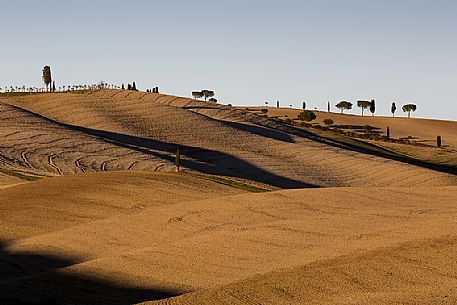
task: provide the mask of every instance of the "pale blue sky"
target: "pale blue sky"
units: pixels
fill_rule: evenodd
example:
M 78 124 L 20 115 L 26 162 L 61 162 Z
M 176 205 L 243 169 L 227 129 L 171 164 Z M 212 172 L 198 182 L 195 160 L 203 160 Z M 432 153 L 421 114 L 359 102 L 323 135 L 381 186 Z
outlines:
M 378 114 L 388 115 L 391 101 L 397 101 L 397 106 L 406 103 L 417 103 L 418 109 L 414 116 L 457 120 L 457 1 L 386 0 L 256 1 L 95 1 L 8 1 L 0 0 L 2 13 L 0 18 L 1 38 L 0 56 L 1 60 L 0 87 L 15 85 L 37 86 L 41 84 L 41 67 L 50 64 L 57 85 L 97 83 L 101 80 L 118 84 L 135 81 L 141 90 L 158 85 L 163 93 L 186 96 L 193 90 L 206 88 L 213 89 L 221 102 L 237 105 L 263 105 L 264 101 L 281 100 L 281 104 L 300 107 L 304 100 L 312 107 L 325 108 L 328 100 L 334 105 L 339 100 L 377 99 Z M 357 108 L 351 113 L 360 113 Z

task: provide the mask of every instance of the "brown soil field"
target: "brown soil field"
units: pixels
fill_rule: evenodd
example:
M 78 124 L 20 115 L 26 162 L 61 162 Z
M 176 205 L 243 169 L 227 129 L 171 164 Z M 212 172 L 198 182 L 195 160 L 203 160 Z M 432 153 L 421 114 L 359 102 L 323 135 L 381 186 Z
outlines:
M 101 90 L 71 93 L 35 94 L 0 98 L 0 304 L 11 304 L 155 304 L 457 304 L 457 176 L 376 153 L 271 120 L 256 111 L 161 94 L 114 90 Z M 411 136 L 426 142 L 441 134 L 449 152 L 456 143 L 455 122 L 414 119 L 366 117 L 318 113 L 318 122 L 329 116 L 338 124 L 363 126 L 368 121 L 381 130 L 389 125 L 395 137 Z M 269 108 L 268 115 L 296 117 L 299 110 Z M 181 153 L 183 173 L 174 173 L 174 160 L 177 147 Z
M 24 168 L 37 168 L 55 174 L 68 174 L 84 171 L 96 171 L 129 169 L 170 171 L 173 167 L 174 155 L 179 145 L 185 168 L 203 173 L 229 176 L 237 178 L 248 179 L 282 188 L 362 186 L 434 186 L 455 185 L 456 177 L 349 149 L 327 141 L 319 141 L 305 132 L 290 133 L 287 127 L 247 111 L 211 103 L 166 95 L 114 90 L 102 90 L 89 93 L 63 93 L 31 95 L 0 100 L 5 110 L 0 113 L 8 118 L 15 118 L 11 123 L 6 120 L 0 127 L 6 135 L 1 157 L 10 164 Z M 29 119 L 31 124 L 22 123 Z
M 367 300 L 393 299 L 399 303 L 421 293 L 423 285 L 429 289 L 422 305 L 435 296 L 455 302 L 457 298 L 455 287 L 455 260 L 452 254 L 456 252 L 457 187 L 387 188 L 336 188 L 288 190 L 254 194 L 205 180 L 176 174 L 131 172 L 111 172 L 107 173 L 92 173 L 46 179 L 0 190 L 2 233 L 0 296 L 4 298 L 14 295 L 32 299 L 37 298 L 52 299 L 64 304 L 128 304 L 185 294 L 166 301 L 179 304 L 235 304 L 316 303 L 340 299 L 351 304 L 362 303 Z M 383 282 L 389 271 L 395 275 L 390 282 Z

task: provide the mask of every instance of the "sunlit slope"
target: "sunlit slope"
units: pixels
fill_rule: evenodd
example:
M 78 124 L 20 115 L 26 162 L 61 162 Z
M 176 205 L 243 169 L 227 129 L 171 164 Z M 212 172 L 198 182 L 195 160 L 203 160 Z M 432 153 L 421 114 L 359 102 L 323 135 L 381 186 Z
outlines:
M 140 293 L 132 294 L 133 288 L 149 289 L 160 288 L 177 294 L 212 288 L 217 292 L 202 291 L 201 303 L 209 302 L 214 296 L 205 297 L 208 292 L 225 298 L 226 288 L 218 292 L 221 285 L 234 285 L 241 291 L 234 300 L 244 303 L 246 296 L 236 282 L 258 275 L 264 283 L 273 279 L 273 284 L 258 284 L 253 280 L 259 302 L 274 303 L 278 300 L 290 300 L 280 292 L 273 299 L 269 290 L 284 278 L 285 284 L 292 285 L 294 273 L 270 277 L 269 273 L 281 268 L 304 266 L 323 259 L 338 259 L 333 265 L 341 264 L 337 256 L 346 255 L 351 257 L 365 251 L 394 246 L 400 243 L 457 234 L 455 223 L 456 215 L 457 187 L 429 188 L 335 188 L 280 191 L 260 194 L 246 194 L 242 191 L 201 179 L 173 174 L 126 172 L 94 173 L 52 178 L 0 191 L 2 228 L 1 239 L 10 241 L 0 248 L 5 253 L 2 274 L 8 277 L 8 281 L 0 281 L 0 291 L 13 291 L 20 295 L 35 295 L 55 298 L 85 304 L 94 297 L 102 303 L 119 304 L 111 300 L 118 296 L 121 304 L 151 300 Z M 19 252 L 60 258 L 58 266 L 50 267 L 48 260 L 16 260 Z M 87 282 L 111 283 L 132 289 L 117 291 L 105 291 L 97 285 L 87 284 Z M 323 265 L 305 276 L 318 283 L 326 283 L 316 275 L 322 272 L 333 281 Z M 300 281 L 292 288 L 295 294 L 305 296 L 312 288 Z M 182 305 L 200 298 L 199 293 L 183 297 Z M 402 270 L 405 275 L 415 270 L 405 263 Z M 372 259 L 366 264 L 376 264 L 377 254 L 373 254 Z M 336 279 L 346 279 L 345 272 L 335 275 Z M 384 287 L 374 281 L 373 290 Z M 397 257 L 394 252 L 390 263 L 394 264 Z M 359 268 L 356 264 L 351 270 L 356 273 Z M 432 276 L 433 271 L 423 275 Z
M 70 227 L 101 220 L 118 215 L 124 216 L 137 213 L 148 207 L 174 203 L 242 193 L 241 190 L 199 178 L 168 173 L 156 173 L 129 171 L 119 171 L 102 173 L 90 173 L 60 177 L 48 178 L 8 188 L 0 191 L 0 240 L 12 240 L 66 229 Z M 69 236 L 62 240 L 68 240 Z
M 456 280 L 457 261 L 452 258 L 457 250 L 457 237 L 454 235 L 405 243 L 397 247 L 373 251 L 359 255 L 346 256 L 328 260 L 319 261 L 299 267 L 267 273 L 221 287 L 204 290 L 161 301 L 140 303 L 145 304 L 263 304 L 355 304 L 363 305 L 368 304 L 457 304 L 457 278 Z
M 296 188 L 318 186 L 435 186 L 452 185 L 456 183 L 456 177 L 431 171 L 385 159 L 340 148 L 308 138 L 304 135 L 295 135 L 281 131 L 287 128 L 251 113 L 212 103 L 165 95 L 127 91 L 102 90 L 94 92 L 81 94 L 64 93 L 32 95 L 3 101 L 67 125 L 66 129 L 77 125 L 79 131 L 115 145 L 157 158 L 172 162 L 175 151 L 180 145 L 184 168 L 212 174 L 219 174 L 255 180 L 286 188 Z M 130 166 L 124 165 L 123 170 Z M 58 166 L 58 160 L 53 163 Z

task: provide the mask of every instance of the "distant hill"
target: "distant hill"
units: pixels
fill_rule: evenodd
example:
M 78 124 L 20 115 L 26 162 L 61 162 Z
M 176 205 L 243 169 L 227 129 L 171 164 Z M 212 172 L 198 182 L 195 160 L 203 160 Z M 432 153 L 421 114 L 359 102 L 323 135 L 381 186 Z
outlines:
M 349 114 L 341 114 L 337 112 L 329 112 L 315 111 L 317 118 L 314 122 L 324 125 L 323 120 L 329 118 L 333 120 L 335 126 L 339 126 L 346 127 L 347 125 L 355 129 L 360 128 L 363 132 L 363 126 L 368 125 L 375 127 L 374 131 L 385 135 L 387 127 L 390 127 L 391 136 L 395 138 L 407 138 L 410 136 L 416 141 L 427 144 L 436 145 L 436 138 L 439 134 L 444 140 L 444 145 L 450 146 L 457 150 L 457 121 L 451 121 L 430 119 L 414 118 L 406 118 L 400 109 L 397 113 L 397 117 L 373 116 L 369 113 L 365 112 L 365 116 Z M 287 118 L 295 119 L 302 110 L 297 109 L 279 108 L 268 107 L 268 116 L 277 116 L 284 119 Z M 266 107 L 249 107 L 249 109 L 254 109 L 259 110 Z M 242 109 L 246 107 L 238 107 Z

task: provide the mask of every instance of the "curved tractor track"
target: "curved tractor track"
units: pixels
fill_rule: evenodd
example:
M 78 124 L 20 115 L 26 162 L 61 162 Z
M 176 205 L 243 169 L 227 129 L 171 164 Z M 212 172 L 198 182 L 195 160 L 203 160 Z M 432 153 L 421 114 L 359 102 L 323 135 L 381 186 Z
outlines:
M 135 163 L 135 169 L 154 170 L 165 162 L 148 154 L 114 145 L 96 137 L 72 130 L 9 105 L 0 104 L 0 128 L 1 132 L 0 157 L 5 166 L 20 169 L 32 169 L 54 174 L 62 175 L 83 172 L 103 171 L 113 169 L 119 170 L 128 169 Z

